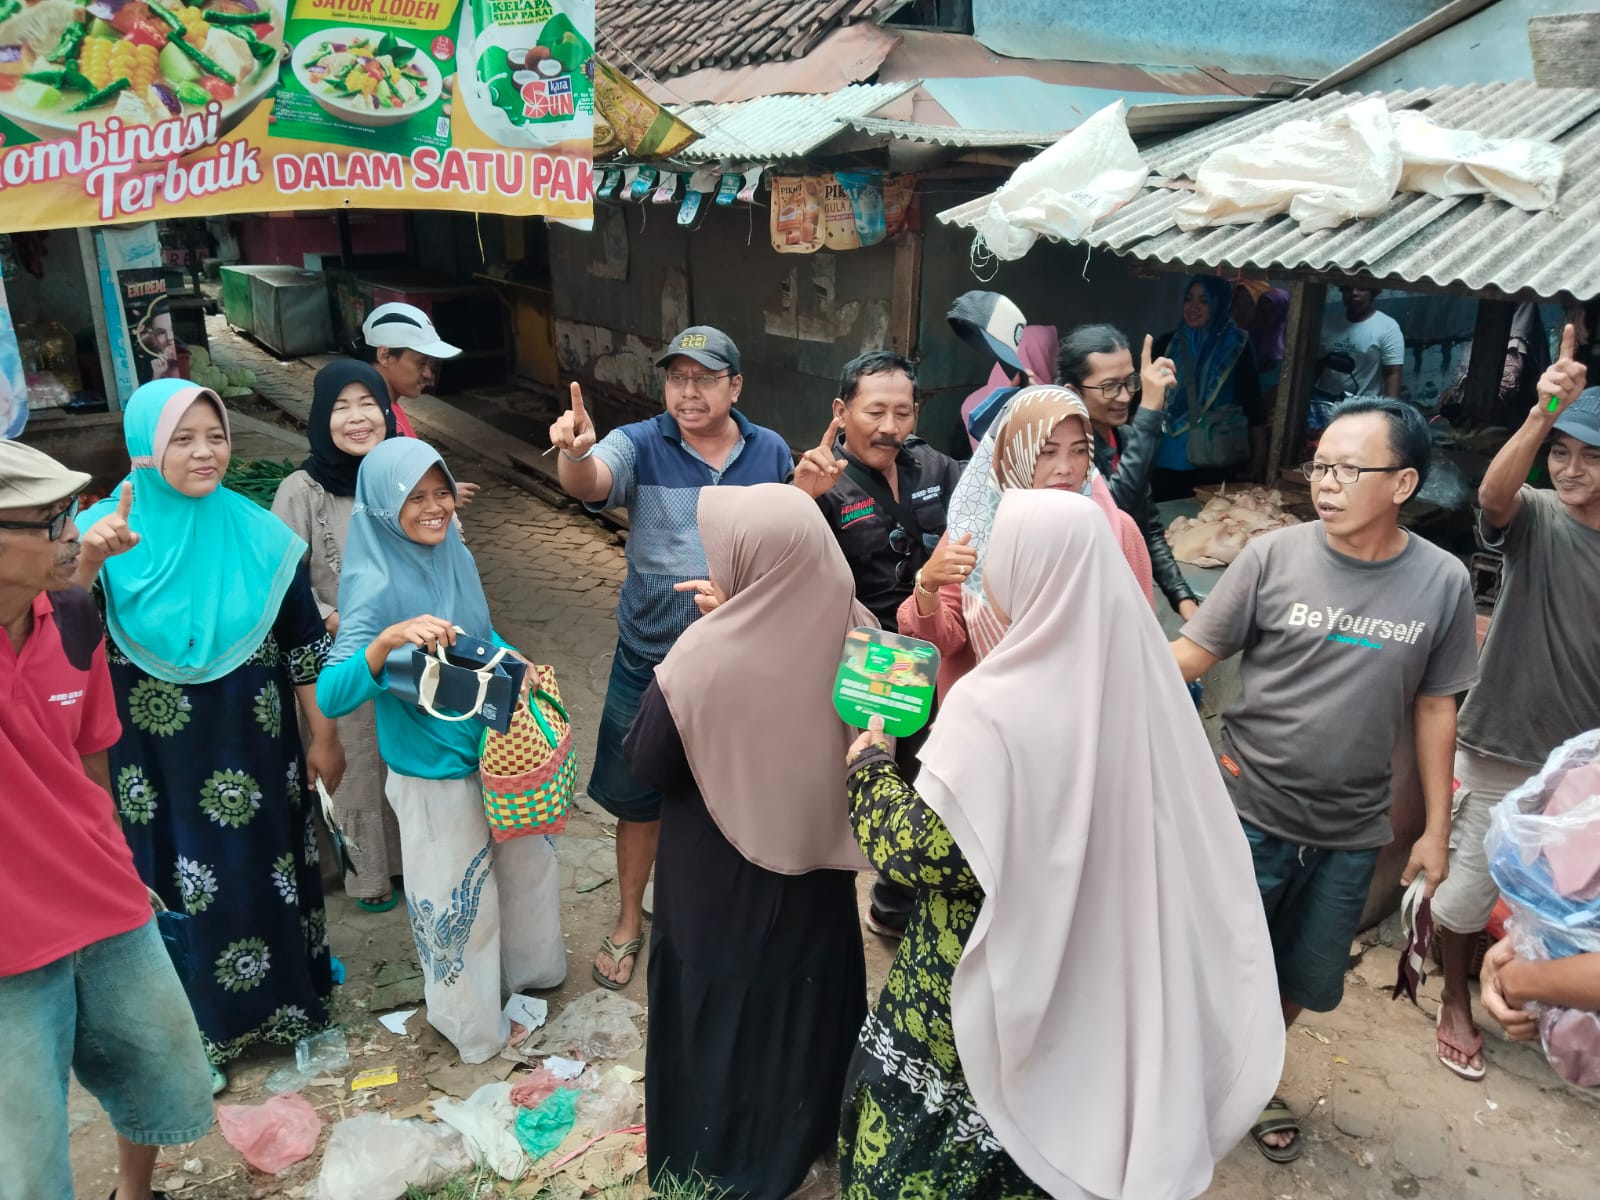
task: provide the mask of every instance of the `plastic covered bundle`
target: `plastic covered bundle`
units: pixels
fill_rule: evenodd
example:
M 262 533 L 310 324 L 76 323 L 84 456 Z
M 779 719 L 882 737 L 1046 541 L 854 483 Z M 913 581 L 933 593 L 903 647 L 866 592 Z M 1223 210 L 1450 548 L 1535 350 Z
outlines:
M 1490 872 L 1512 911 L 1508 934 L 1520 957 L 1538 960 L 1564 958 L 1575 954 L 1600 952 L 1600 776 L 1600 729 L 1575 737 L 1553 752 L 1538 775 L 1511 793 L 1494 809 L 1485 843 Z M 1586 1088 L 1600 1086 L 1600 1014 L 1534 1004 L 1529 1007 L 1538 1014 L 1541 1043 L 1552 1068 L 1566 1081 Z

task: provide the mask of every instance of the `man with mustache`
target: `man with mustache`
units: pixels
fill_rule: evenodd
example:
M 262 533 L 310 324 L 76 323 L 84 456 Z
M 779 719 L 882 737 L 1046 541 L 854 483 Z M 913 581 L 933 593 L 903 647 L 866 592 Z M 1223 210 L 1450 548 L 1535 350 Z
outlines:
M 101 1102 L 118 1136 L 117 1200 L 149 1200 L 159 1146 L 193 1142 L 212 1126 L 211 1082 L 200 1031 L 157 927 L 150 894 L 138 875 L 120 823 L 119 805 L 130 820 L 147 819 L 152 805 L 170 802 L 124 771 L 113 788 L 106 752 L 121 734 L 98 611 L 90 594 L 73 583 L 81 566 L 92 577 L 106 558 L 134 548 L 140 539 L 127 525 L 133 493 L 124 483 L 119 509 L 79 537 L 75 499 L 91 480 L 21 442 L 0 441 L 0 719 L 0 846 L 5 847 L 0 896 L 8 927 L 0 942 L 0 1058 L 7 1066 L 7 1087 L 0 1091 L 0 1200 L 73 1196 L 68 1146 L 69 1072 Z
M 793 483 L 815 498 L 855 578 L 857 596 L 887 630 L 896 631 L 898 609 L 911 592 L 946 528 L 948 504 L 961 475 L 963 465 L 913 436 L 919 409 L 914 366 L 900 354 L 882 350 L 862 354 L 844 366 L 830 424 L 820 444 L 806 453 L 796 468 Z M 880 877 L 874 887 L 867 925 L 882 936 L 899 937 L 915 898 Z M 915 753 L 924 738 L 920 735 L 900 740 L 897 752 L 904 771 L 914 771 Z M 944 580 L 924 581 L 923 586 L 935 592 Z

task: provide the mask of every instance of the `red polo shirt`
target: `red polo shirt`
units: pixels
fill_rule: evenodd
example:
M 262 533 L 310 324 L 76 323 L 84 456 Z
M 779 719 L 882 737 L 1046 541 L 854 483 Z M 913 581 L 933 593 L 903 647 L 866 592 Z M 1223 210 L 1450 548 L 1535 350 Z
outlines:
M 91 622 L 98 620 L 90 594 L 74 588 L 67 592 L 39 594 L 33 605 L 33 629 L 18 655 L 8 636 L 0 636 L 0 800 L 0 976 L 15 975 L 51 963 L 94 942 L 139 928 L 151 918 L 151 906 L 116 818 L 112 799 L 84 774 L 80 756 L 108 749 L 121 735 L 102 639 L 96 640 Z M 78 662 L 71 661 L 57 622 L 57 608 L 70 617 Z

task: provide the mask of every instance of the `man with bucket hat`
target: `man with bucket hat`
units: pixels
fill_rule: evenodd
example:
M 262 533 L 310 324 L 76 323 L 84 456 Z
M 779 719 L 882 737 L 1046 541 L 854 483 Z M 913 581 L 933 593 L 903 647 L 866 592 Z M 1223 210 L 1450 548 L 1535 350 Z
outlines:
M 1600 726 L 1600 548 L 1600 387 L 1585 388 L 1588 370 L 1574 357 L 1574 327 L 1565 327 L 1557 361 L 1540 378 L 1534 407 L 1490 464 L 1479 489 L 1478 540 L 1504 557 L 1499 597 L 1480 657 L 1481 682 L 1468 695 L 1458 722 L 1449 874 L 1432 898 L 1432 915 L 1440 940 L 1444 987 L 1436 1029 L 1436 1054 L 1443 1067 L 1469 1080 L 1484 1076 L 1483 1039 L 1473 1022 L 1468 984 L 1474 946 L 1489 920 L 1499 893 L 1488 871 L 1484 843 L 1491 810 L 1507 793 L 1538 773 L 1550 753 L 1575 735 Z M 1552 487 L 1547 490 L 1526 485 L 1542 452 Z
M 559 453 L 558 474 L 563 490 L 595 511 L 618 507 L 629 510 L 628 572 L 617 603 L 618 636 L 587 794 L 616 818 L 620 910 L 616 926 L 602 944 L 591 972 L 597 984 L 615 990 L 631 982 L 642 946 L 643 895 L 654 861 L 661 797 L 635 780 L 621 747 L 656 667 L 695 617 L 720 602 L 716 581 L 709 580 L 698 525 L 698 492 L 705 486 L 784 483 L 794 467 L 790 450 L 777 433 L 750 423 L 736 409 L 743 385 L 739 350 L 730 337 L 717 328 L 698 324 L 678 333 L 654 361 L 663 370 L 665 411 L 654 418 L 625 425 L 600 440 L 577 381 L 570 385 L 570 407 L 550 428 L 550 440 Z
M 0 1200 L 73 1197 L 67 1096 L 70 1073 L 102 1103 L 118 1136 L 117 1200 L 148 1200 L 159 1146 L 187 1143 L 203 1135 L 213 1122 L 210 1075 L 199 1031 L 121 829 L 106 753 L 121 734 L 98 613 L 91 595 L 73 582 L 82 571 L 138 543 L 126 524 L 133 493 L 125 484 L 119 508 L 79 539 L 75 499 L 91 480 L 21 442 L 0 441 L 0 676 L 0 845 L 6 849 L 0 896 L 8 931 L 0 941 L 0 1060 L 6 1064 L 7 1086 L 0 1090 Z

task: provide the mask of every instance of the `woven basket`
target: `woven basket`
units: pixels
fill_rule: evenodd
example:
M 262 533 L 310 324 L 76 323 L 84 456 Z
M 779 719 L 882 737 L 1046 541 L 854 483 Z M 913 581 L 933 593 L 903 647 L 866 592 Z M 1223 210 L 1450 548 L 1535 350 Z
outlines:
M 577 780 L 578 764 L 567 713 L 562 705 L 553 667 L 544 665 L 530 667 L 531 679 L 526 703 L 516 707 L 508 734 L 486 729 L 480 752 L 480 775 L 486 818 L 496 842 L 532 834 L 556 834 L 564 829 Z

